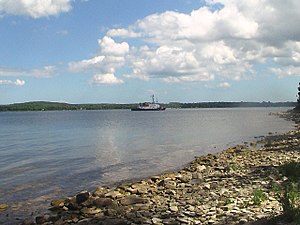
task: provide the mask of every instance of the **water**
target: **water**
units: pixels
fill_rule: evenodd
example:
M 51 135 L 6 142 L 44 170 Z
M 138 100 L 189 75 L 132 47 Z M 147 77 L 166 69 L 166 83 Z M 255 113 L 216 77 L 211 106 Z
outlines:
M 237 108 L 233 109 L 213 109 L 175 110 L 169 109 L 164 112 L 134 112 L 122 110 L 108 111 L 70 111 L 48 112 L 18 112 L 0 113 L 0 203 L 6 203 L 10 205 L 10 210 L 0 214 L 0 223 L 16 222 L 15 217 L 22 217 L 40 213 L 48 207 L 50 199 L 73 194 L 84 189 L 91 190 L 100 185 L 110 185 L 124 180 L 141 178 L 180 168 L 189 162 L 196 156 L 214 153 L 232 145 L 253 139 L 256 136 L 266 135 L 270 132 L 282 133 L 292 129 L 294 124 L 274 116 L 270 116 L 268 112 L 286 111 L 286 108 Z

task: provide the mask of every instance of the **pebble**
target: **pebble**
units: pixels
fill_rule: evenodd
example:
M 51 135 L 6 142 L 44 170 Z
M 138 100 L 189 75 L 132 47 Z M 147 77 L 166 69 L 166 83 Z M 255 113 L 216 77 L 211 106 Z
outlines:
M 0 212 L 7 210 L 9 207 L 9 205 L 5 204 L 0 204 Z

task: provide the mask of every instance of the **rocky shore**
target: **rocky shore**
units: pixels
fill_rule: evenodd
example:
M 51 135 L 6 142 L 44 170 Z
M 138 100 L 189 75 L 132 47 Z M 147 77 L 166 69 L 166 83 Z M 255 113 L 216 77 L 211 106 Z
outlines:
M 93 192 L 83 191 L 69 198 L 53 200 L 48 214 L 36 217 L 35 221 L 27 220 L 21 224 L 79 224 L 83 225 L 92 224 L 114 225 L 121 224 L 233 224 L 251 224 L 281 215 L 283 210 L 276 193 L 276 187 L 281 185 L 287 178 L 280 174 L 278 167 L 289 161 L 300 161 L 300 125 L 296 125 L 296 130 L 283 135 L 269 136 L 252 143 L 248 143 L 230 148 L 218 154 L 198 157 L 186 167 L 176 172 L 156 176 L 136 182 L 123 184 L 115 188 L 99 187 Z M 300 116 L 290 113 L 283 115 L 299 123 Z

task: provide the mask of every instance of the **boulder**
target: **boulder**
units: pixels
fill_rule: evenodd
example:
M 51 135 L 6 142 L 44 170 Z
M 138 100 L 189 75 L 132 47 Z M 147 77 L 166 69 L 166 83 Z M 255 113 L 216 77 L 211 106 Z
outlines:
M 76 195 L 76 203 L 79 204 L 80 204 L 89 199 L 90 195 L 90 193 L 86 191 L 82 192 L 81 192 Z
M 93 202 L 93 205 L 97 207 L 107 207 L 113 204 L 113 200 L 109 198 L 97 198 L 99 199 L 95 199 Z
M 147 203 L 148 201 L 147 199 L 135 196 L 129 196 L 127 197 L 126 197 L 120 200 L 120 202 L 122 205 L 126 205 L 139 204 Z

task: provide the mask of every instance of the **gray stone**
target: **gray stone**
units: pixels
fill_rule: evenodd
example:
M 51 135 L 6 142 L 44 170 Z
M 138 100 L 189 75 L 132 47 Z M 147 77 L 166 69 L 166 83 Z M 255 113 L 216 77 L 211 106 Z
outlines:
M 97 207 L 107 207 L 113 204 L 113 200 L 109 198 L 98 198 L 97 200 L 96 198 L 93 202 L 93 206 L 94 205 Z
M 148 201 L 147 199 L 135 196 L 128 196 L 120 200 L 120 203 L 123 205 L 129 205 L 143 203 L 147 203 Z
M 76 203 L 79 204 L 80 204 L 89 199 L 90 195 L 90 193 L 86 191 L 82 192 L 81 192 L 76 195 Z
M 169 210 L 170 208 L 170 211 L 174 212 L 178 212 L 178 207 L 176 206 L 170 206 Z

